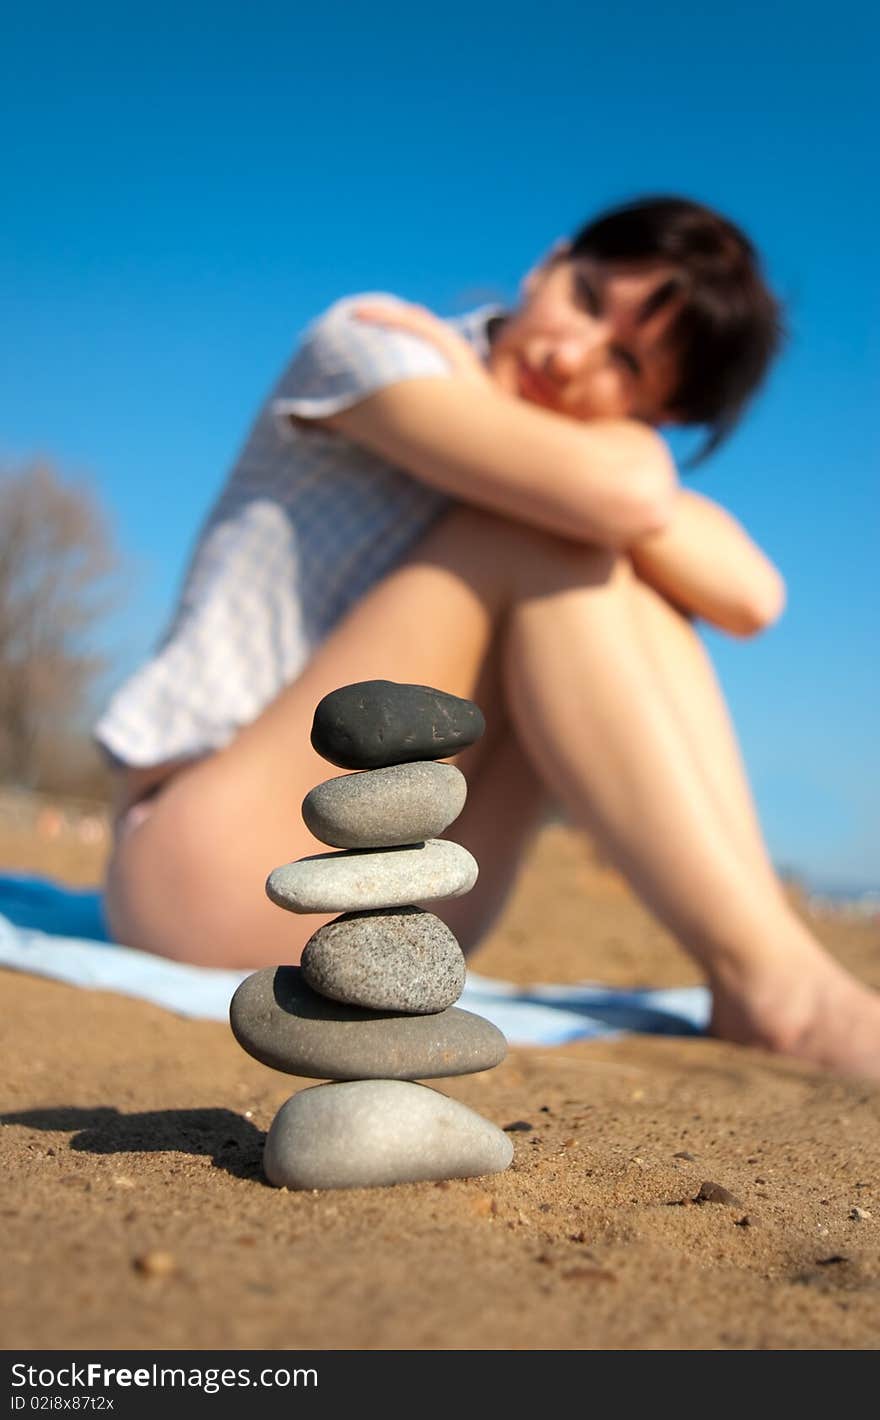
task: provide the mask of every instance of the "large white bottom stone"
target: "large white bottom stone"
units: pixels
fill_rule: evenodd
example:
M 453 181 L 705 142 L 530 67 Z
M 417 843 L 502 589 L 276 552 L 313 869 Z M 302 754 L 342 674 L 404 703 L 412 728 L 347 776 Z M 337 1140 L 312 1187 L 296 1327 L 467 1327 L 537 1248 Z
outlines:
M 289 1099 L 280 1109 L 267 1135 L 263 1164 L 267 1178 L 273 1185 L 295 1189 L 324 1189 L 389 1185 L 404 1182 L 478 1176 L 505 1170 L 513 1159 L 513 1146 L 506 1133 L 464 1105 L 424 1085 L 398 1080 L 360 1080 L 306 1088 Z

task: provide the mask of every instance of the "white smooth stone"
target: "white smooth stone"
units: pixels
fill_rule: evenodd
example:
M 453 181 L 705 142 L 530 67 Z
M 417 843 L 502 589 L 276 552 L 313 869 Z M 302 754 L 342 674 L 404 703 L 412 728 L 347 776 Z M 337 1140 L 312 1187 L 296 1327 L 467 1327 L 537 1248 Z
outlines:
M 396 1080 L 361 1080 L 306 1088 L 289 1099 L 280 1109 L 268 1132 L 262 1165 L 269 1181 L 276 1186 L 297 1189 L 385 1186 L 403 1182 L 479 1176 L 505 1170 L 513 1159 L 513 1146 L 508 1134 L 464 1105 L 424 1085 Z
M 276 905 L 297 913 L 340 912 L 406 905 L 463 895 L 472 889 L 477 879 L 479 867 L 472 855 L 458 843 L 430 838 L 427 842 L 373 851 L 350 850 L 311 856 L 275 868 L 266 882 L 266 893 Z

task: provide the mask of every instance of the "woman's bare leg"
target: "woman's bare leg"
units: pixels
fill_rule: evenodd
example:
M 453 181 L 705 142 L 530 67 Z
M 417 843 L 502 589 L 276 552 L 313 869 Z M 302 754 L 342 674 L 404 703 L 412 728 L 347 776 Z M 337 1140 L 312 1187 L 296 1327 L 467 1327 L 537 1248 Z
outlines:
M 744 866 L 756 880 L 764 882 L 773 892 L 784 896 L 764 841 L 735 732 L 709 656 L 689 619 L 673 607 L 661 594 L 636 576 L 632 583 L 632 607 L 641 647 L 653 670 L 659 689 L 677 718 L 696 767 L 716 807 L 717 814 Z
M 442 836 L 468 848 L 479 864 L 480 873 L 476 886 L 467 896 L 437 903 L 435 912 L 448 924 L 466 953 L 474 950 L 487 935 L 500 914 L 515 883 L 524 858 L 550 808 L 552 800 L 512 730 L 509 726 L 469 784 L 468 802 L 462 815 Z
M 789 909 L 770 874 L 755 863 L 755 845 L 743 831 L 741 795 L 726 802 L 722 780 L 702 773 L 688 736 L 636 634 L 638 589 L 628 560 L 617 559 L 607 579 L 588 590 L 576 587 L 521 599 L 512 611 L 506 645 L 506 683 L 513 722 L 544 781 L 606 848 L 643 899 L 705 968 L 714 996 L 713 1028 L 725 1037 L 804 1057 L 831 1068 L 880 1076 L 880 999 L 837 966 Z

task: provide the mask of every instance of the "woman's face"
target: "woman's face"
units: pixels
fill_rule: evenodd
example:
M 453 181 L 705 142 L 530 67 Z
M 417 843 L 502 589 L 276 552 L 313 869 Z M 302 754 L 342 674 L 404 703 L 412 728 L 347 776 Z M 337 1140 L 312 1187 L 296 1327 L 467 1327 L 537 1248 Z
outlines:
M 526 279 L 524 303 L 505 322 L 493 342 L 487 364 L 492 375 L 505 391 L 575 419 L 634 418 L 656 425 L 671 419 L 667 406 L 677 383 L 678 369 L 675 351 L 662 345 L 669 325 L 680 307 L 682 297 L 675 295 L 652 311 L 651 298 L 677 274 L 672 268 L 658 265 L 610 265 L 584 257 L 572 258 L 554 255 Z

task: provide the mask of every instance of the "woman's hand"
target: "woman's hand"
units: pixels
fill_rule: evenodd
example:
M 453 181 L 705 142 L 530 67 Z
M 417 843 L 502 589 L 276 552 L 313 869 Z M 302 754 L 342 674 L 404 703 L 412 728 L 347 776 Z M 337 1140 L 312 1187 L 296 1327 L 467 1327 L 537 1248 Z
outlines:
M 637 574 L 685 613 L 691 613 L 736 636 L 750 636 L 774 624 L 785 606 L 785 587 L 781 575 L 739 523 L 717 503 L 691 490 L 680 490 L 669 522 L 664 530 L 633 542 L 628 550 Z
M 373 300 L 361 303 L 354 307 L 352 313 L 356 318 L 410 333 L 428 341 L 448 360 L 454 373 L 472 383 L 488 386 L 497 391 L 498 387 L 480 358 L 468 342 L 425 307 L 405 302 Z

